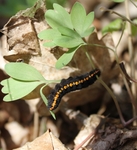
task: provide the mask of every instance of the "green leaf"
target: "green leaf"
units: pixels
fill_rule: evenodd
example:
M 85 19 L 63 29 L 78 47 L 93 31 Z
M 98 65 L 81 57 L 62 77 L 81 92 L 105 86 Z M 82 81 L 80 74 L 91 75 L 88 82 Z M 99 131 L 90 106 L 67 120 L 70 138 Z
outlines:
M 59 32 L 63 35 L 74 38 L 81 38 L 79 34 L 73 30 L 69 28 L 65 27 L 62 27 L 62 26 L 58 28 Z
M 5 70 L 7 74 L 13 78 L 18 79 L 16 80 L 27 81 L 36 81 L 40 80 L 42 81 L 46 81 L 44 77 L 39 73 L 41 72 L 39 72 L 33 67 L 27 64 L 23 63 L 19 63 L 15 62 L 17 63 L 9 63 L 5 65 Z
M 137 27 L 135 25 L 131 25 L 132 33 L 133 36 L 136 36 L 137 34 Z M 134 19 L 133 21 L 136 25 L 137 23 L 137 19 Z
M 86 31 L 91 25 L 94 19 L 94 12 L 90 12 L 85 18 L 83 26 L 83 31 Z
M 6 94 L 8 94 L 4 97 L 4 101 L 12 101 L 17 100 L 21 98 L 22 98 L 27 95 L 31 92 L 39 85 L 45 83 L 43 82 L 37 82 L 39 81 L 31 82 L 25 82 L 21 81 L 11 78 L 4 80 L 1 82 L 1 85 L 5 86 L 2 88 L 2 92 Z
M 55 3 L 53 5 L 54 9 L 59 15 L 60 19 L 61 17 L 61 23 L 62 21 L 64 25 L 62 26 L 67 27 L 69 27 L 67 28 L 73 29 L 73 25 L 72 24 L 70 14 L 65 10 L 66 9 L 61 6 Z
M 47 42 L 43 44 L 44 47 L 48 47 L 52 48 L 57 46 L 59 46 L 55 44 L 54 41 L 50 41 L 52 42 Z
M 43 100 L 47 107 L 48 104 L 48 101 L 44 94 L 43 93 L 43 89 L 44 89 L 46 85 L 45 84 L 42 88 L 41 86 L 40 93 L 40 94 Z M 51 111 L 50 112 L 51 114 L 54 119 L 56 120 L 56 118 L 55 114 Z
M 55 10 L 47 10 L 47 12 L 45 14 L 46 20 L 49 25 L 53 28 L 55 29 L 61 26 L 67 27 L 73 29 L 72 22 L 71 24 L 70 14 L 61 6 L 57 4 L 54 4 L 53 6 Z
M 58 69 L 60 69 L 65 66 L 70 62 L 74 55 L 77 50 L 81 45 L 77 46 L 79 47 L 72 48 L 70 49 L 59 58 L 56 63 L 55 67 Z
M 93 34 L 93 32 L 95 28 L 96 27 L 90 27 L 92 28 L 87 28 L 89 29 L 85 30 L 81 36 L 84 37 L 89 36 L 92 32 Z
M 48 47 L 53 47 L 57 46 L 53 41 L 53 39 L 59 37 L 57 36 L 61 36 L 61 33 L 56 29 L 49 29 L 45 30 L 39 33 L 38 36 L 40 39 L 49 40 L 43 44 L 43 46 Z
M 40 93 L 41 97 L 43 100 L 46 106 L 48 106 L 48 101 L 44 94 L 43 93 L 43 89 L 46 88 L 44 87 L 48 85 L 45 85 L 40 88 Z
M 45 12 L 45 17 L 47 22 L 50 26 L 51 27 L 55 29 L 59 27 L 60 26 L 62 26 L 62 24 L 61 20 L 58 15 L 59 14 L 55 14 L 57 13 L 53 10 L 47 10 L 46 14 Z
M 86 17 L 84 21 L 83 28 L 83 32 L 81 33 L 81 37 L 84 37 L 89 35 L 94 31 L 94 27 L 90 27 L 94 19 L 94 12 L 90 12 L 92 13 L 89 13 Z
M 64 36 L 60 36 L 59 38 L 55 39 L 54 38 L 54 43 L 59 46 L 67 48 L 71 48 L 76 47 L 85 43 L 81 38 L 75 38 Z
M 38 35 L 38 37 L 41 39 L 48 40 L 52 40 L 57 37 L 61 35 L 61 33 L 56 29 L 48 29 L 41 31 Z
M 73 6 L 71 12 L 70 16 L 71 14 L 71 19 L 74 29 L 81 35 L 83 32 L 83 26 L 86 16 L 86 12 L 84 8 L 80 3 L 76 2 Z
M 122 26 L 122 20 L 121 19 L 117 19 L 115 20 L 108 25 L 106 26 L 102 29 L 102 33 L 104 34 L 108 32 L 111 32 L 120 30 Z
M 121 3 L 125 1 L 126 0 L 111 0 L 114 2 Z

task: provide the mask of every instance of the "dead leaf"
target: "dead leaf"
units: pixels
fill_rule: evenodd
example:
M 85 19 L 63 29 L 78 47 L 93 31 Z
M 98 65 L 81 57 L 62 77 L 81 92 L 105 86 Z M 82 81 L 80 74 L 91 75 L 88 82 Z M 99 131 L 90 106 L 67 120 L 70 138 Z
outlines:
M 85 118 L 84 124 L 80 131 L 76 137 L 74 141 L 75 145 L 79 145 L 80 143 L 86 139 L 89 134 L 93 133 L 94 136 L 95 131 L 97 128 L 101 121 L 101 119 L 105 118 L 104 117 L 99 115 L 90 115 L 90 118 L 89 116 L 86 120 Z M 92 137 L 91 136 L 83 146 L 86 146 Z
M 57 138 L 48 130 L 47 132 L 34 140 L 34 141 L 26 143 L 23 147 L 15 149 L 13 150 L 67 150 L 67 148 L 65 148 L 63 144 L 57 139 L 59 138 Z

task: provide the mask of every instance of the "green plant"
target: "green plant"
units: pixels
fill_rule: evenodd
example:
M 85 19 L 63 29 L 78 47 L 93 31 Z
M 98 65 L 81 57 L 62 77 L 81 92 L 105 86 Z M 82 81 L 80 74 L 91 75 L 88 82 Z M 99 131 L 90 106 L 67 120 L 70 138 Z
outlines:
M 2 92 L 5 94 L 7 94 L 4 98 L 3 100 L 7 102 L 17 100 L 21 98 L 22 98 L 30 93 L 37 87 L 40 85 L 41 86 L 40 90 L 40 94 L 45 104 L 47 105 L 47 100 L 43 93 L 42 94 L 42 89 L 47 85 L 51 83 L 58 83 L 58 81 L 56 81 L 46 80 L 36 69 L 29 65 L 24 63 L 9 63 L 5 65 L 5 69 L 6 73 L 11 77 L 7 79 L 6 79 L 1 82 L 1 85 L 3 85 Z M 55 119 L 55 114 L 50 111 L 50 112 Z
M 93 32 L 94 28 L 95 27 L 90 27 L 90 26 L 93 21 L 94 17 L 94 13 L 93 12 L 89 13 L 86 17 L 86 13 L 84 7 L 79 3 L 75 3 L 75 4 L 72 9 L 70 14 L 62 7 L 57 4 L 53 4 L 54 10 L 48 10 L 45 15 L 46 17 L 47 22 L 49 23 L 52 28 L 45 31 L 43 31 L 38 35 L 42 39 L 46 39 L 51 40 L 50 42 L 43 44 L 46 46 L 54 47 L 55 46 L 60 46 L 64 47 L 69 48 L 68 52 L 67 52 L 61 56 L 57 62 L 56 67 L 59 69 L 70 62 L 74 54 L 79 47 L 86 44 L 86 42 L 82 38 L 89 35 Z M 41 85 L 40 93 L 42 98 L 46 105 L 47 105 L 47 100 L 42 91 L 42 89 L 46 86 L 51 83 L 56 83 L 59 81 L 51 81 L 44 79 L 40 73 L 34 68 L 26 64 L 22 63 L 10 63 L 6 64 L 5 69 L 6 73 L 10 76 L 10 78 L 2 81 L 1 83 L 4 87 L 2 88 L 2 92 L 6 94 L 8 94 L 4 97 L 4 101 L 13 101 L 21 98 L 27 95 L 34 90 L 37 86 Z M 80 10 L 81 14 L 79 15 L 78 11 L 79 12 Z M 54 114 L 51 111 L 52 115 Z
M 8 93 L 4 98 L 5 101 L 15 100 L 20 98 L 23 97 L 31 92 L 39 85 L 43 84 L 47 82 L 45 78 L 34 68 L 29 65 L 28 65 L 24 63 L 9 63 L 5 65 L 5 69 L 6 73 L 12 78 L 7 79 L 2 81 L 1 84 L 5 86 L 3 87 L 2 92 L 4 93 Z M 7 90 L 12 89 L 9 91 Z
M 112 32 L 121 30 L 123 26 L 122 23 L 123 23 L 122 19 L 117 19 L 113 21 L 102 29 L 102 33 L 105 34 L 109 32 L 112 33 Z
M 59 69 L 68 64 L 71 60 L 76 51 L 83 45 L 84 45 L 88 44 L 82 39 L 87 36 L 88 36 L 94 31 L 94 27 L 91 27 L 94 17 L 94 12 L 90 12 L 86 17 L 86 12 L 83 6 L 79 3 L 75 3 L 71 10 L 70 14 L 62 7 L 60 5 L 56 4 L 53 5 L 54 10 L 48 10 L 45 14 L 46 20 L 49 25 L 50 25 L 51 29 L 48 29 L 39 33 L 38 37 L 41 39 L 47 40 L 50 42 L 47 42 L 43 45 L 46 47 L 52 47 L 59 46 L 63 47 L 68 48 L 68 51 L 61 56 L 58 60 L 56 64 L 56 68 Z
M 48 24 L 49 24 L 51 28 L 41 32 L 38 36 L 41 39 L 47 40 L 49 42 L 44 43 L 45 48 L 46 47 L 52 47 L 59 46 L 63 47 L 68 48 L 68 51 L 61 56 L 58 60 L 56 64 L 56 69 L 60 69 L 69 63 L 73 57 L 76 51 L 81 47 L 85 45 L 90 45 L 99 46 L 103 48 L 106 48 L 105 46 L 93 44 L 92 43 L 88 44 L 85 39 L 85 37 L 91 35 L 94 30 L 94 26 L 90 27 L 94 19 L 94 12 L 90 12 L 87 16 L 84 8 L 80 3 L 76 2 L 72 8 L 70 14 L 62 7 L 60 5 L 56 4 L 53 5 L 54 10 L 48 10 L 45 14 L 46 20 Z M 4 94 L 5 93 L 9 93 L 8 95 L 4 97 L 4 100 L 9 101 L 17 100 L 18 99 L 23 97 L 28 94 L 39 85 L 41 85 L 40 93 L 45 103 L 46 104 L 47 104 L 47 100 L 42 92 L 43 88 L 49 84 L 54 82 L 55 83 L 57 81 L 49 81 L 45 79 L 33 68 L 33 69 L 29 66 L 27 64 L 19 63 L 10 63 L 6 65 L 5 69 L 7 73 L 11 78 L 5 80 L 0 83 L 4 86 L 2 90 Z M 112 97 L 115 103 L 119 113 L 122 122 L 125 126 L 125 122 L 121 113 L 119 106 L 115 97 L 113 93 L 104 82 L 100 79 L 99 80 L 104 86 L 108 91 Z M 120 20 L 116 22 L 111 23 L 110 26 L 106 27 L 105 32 L 111 31 L 112 32 L 122 27 L 122 32 L 124 29 L 122 25 L 122 20 Z M 19 89 L 17 87 L 17 89 L 13 86 L 20 87 L 21 90 L 22 88 L 23 87 L 28 86 L 30 83 L 30 87 L 29 91 L 25 91 L 20 93 L 14 92 Z M 109 49 L 113 51 L 115 55 L 117 63 L 119 64 L 118 56 L 117 55 L 116 50 L 110 49 L 112 48 L 107 47 Z M 92 60 L 85 49 L 83 49 L 87 56 L 90 61 L 88 62 L 92 63 L 93 68 L 94 66 Z M 113 28 L 115 23 L 116 23 L 118 22 L 118 24 L 117 28 Z M 21 68 L 22 68 L 19 74 L 19 71 L 15 73 L 13 72 Z M 124 18 L 125 20 L 131 22 L 132 24 L 132 21 L 131 21 L 125 17 Z M 36 72 L 36 75 L 33 79 L 32 77 Z M 31 69 L 31 75 L 29 69 Z M 122 33 L 121 36 L 123 35 L 123 31 Z M 119 43 L 121 38 L 120 36 Z M 52 115 L 54 114 L 51 111 Z M 119 42 L 116 47 L 117 48 Z
M 120 3 L 126 1 L 124 0 L 111 0 L 114 2 Z

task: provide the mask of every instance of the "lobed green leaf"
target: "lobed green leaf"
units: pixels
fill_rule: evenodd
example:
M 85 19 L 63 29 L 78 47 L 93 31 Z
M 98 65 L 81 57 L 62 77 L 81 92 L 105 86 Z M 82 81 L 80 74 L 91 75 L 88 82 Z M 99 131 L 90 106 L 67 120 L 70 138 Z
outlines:
M 57 4 L 58 3 L 54 3 L 53 5 L 54 9 L 59 15 L 61 19 L 61 22 L 64 22 L 64 27 L 69 27 L 67 28 L 73 29 L 73 25 L 72 24 L 70 15 L 62 6 Z
M 46 29 L 48 30 L 44 30 L 39 33 L 38 36 L 40 39 L 48 40 L 52 40 L 57 37 L 61 35 L 61 33 L 56 29 Z
M 55 10 L 48 10 L 45 14 L 46 20 L 49 25 L 53 28 L 55 29 L 61 26 L 67 27 L 71 29 L 73 29 L 72 22 L 71 24 L 70 14 L 61 6 L 57 4 L 54 4 L 53 6 Z
M 39 72 L 33 67 L 27 64 L 23 63 L 19 63 L 15 62 L 17 63 L 9 63 L 5 65 L 5 70 L 7 74 L 13 78 L 18 79 L 16 80 L 27 81 L 38 81 L 38 80 L 42 81 L 46 81 L 44 77 L 39 73 L 41 72 Z
M 72 59 L 74 55 L 77 50 L 81 45 L 77 46 L 79 47 L 72 48 L 70 49 L 59 58 L 56 63 L 55 67 L 58 69 L 60 69 L 68 64 Z
M 1 85 L 5 86 L 2 88 L 2 92 L 6 94 L 8 94 L 4 97 L 4 101 L 12 101 L 17 100 L 21 98 L 22 98 L 27 95 L 31 92 L 39 85 L 45 83 L 43 82 L 37 82 L 39 81 L 31 82 L 25 82 L 11 78 L 4 80 L 1 82 Z
M 94 19 L 94 12 L 90 12 L 85 18 L 83 26 L 83 30 L 82 28 L 83 31 L 82 35 L 86 34 L 84 33 L 88 31 Z M 90 35 L 90 34 L 89 33 L 89 35 Z
M 63 35 L 74 38 L 81 38 L 79 34 L 73 30 L 69 28 L 65 27 L 62 27 L 62 26 L 58 28 L 59 32 Z
M 59 46 L 67 48 L 71 48 L 76 47 L 80 45 L 86 43 L 80 38 L 76 38 L 64 36 L 60 36 L 59 38 L 55 39 L 54 38 L 54 43 Z
M 51 42 L 47 42 L 43 44 L 44 47 L 48 47 L 52 48 L 57 46 L 59 46 L 55 44 L 54 41 L 49 41 Z
M 73 6 L 70 14 L 71 15 L 71 19 L 74 29 L 81 35 L 83 31 L 83 26 L 86 16 L 86 12 L 84 8 L 80 3 L 76 2 Z
M 89 36 L 92 32 L 93 34 L 93 32 L 95 28 L 96 27 L 92 27 L 90 28 L 89 28 L 83 32 L 81 36 L 84 37 Z

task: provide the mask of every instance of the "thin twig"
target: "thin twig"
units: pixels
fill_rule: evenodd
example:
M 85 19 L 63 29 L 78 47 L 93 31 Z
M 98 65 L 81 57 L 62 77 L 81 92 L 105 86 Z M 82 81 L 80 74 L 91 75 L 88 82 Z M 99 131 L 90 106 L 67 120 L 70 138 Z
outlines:
M 103 7 L 99 8 L 103 11 L 109 12 L 117 15 L 122 19 L 129 22 L 130 23 L 136 26 L 137 26 L 137 24 L 132 21 L 124 16 L 118 13 L 113 10 L 105 8 L 106 7 Z

